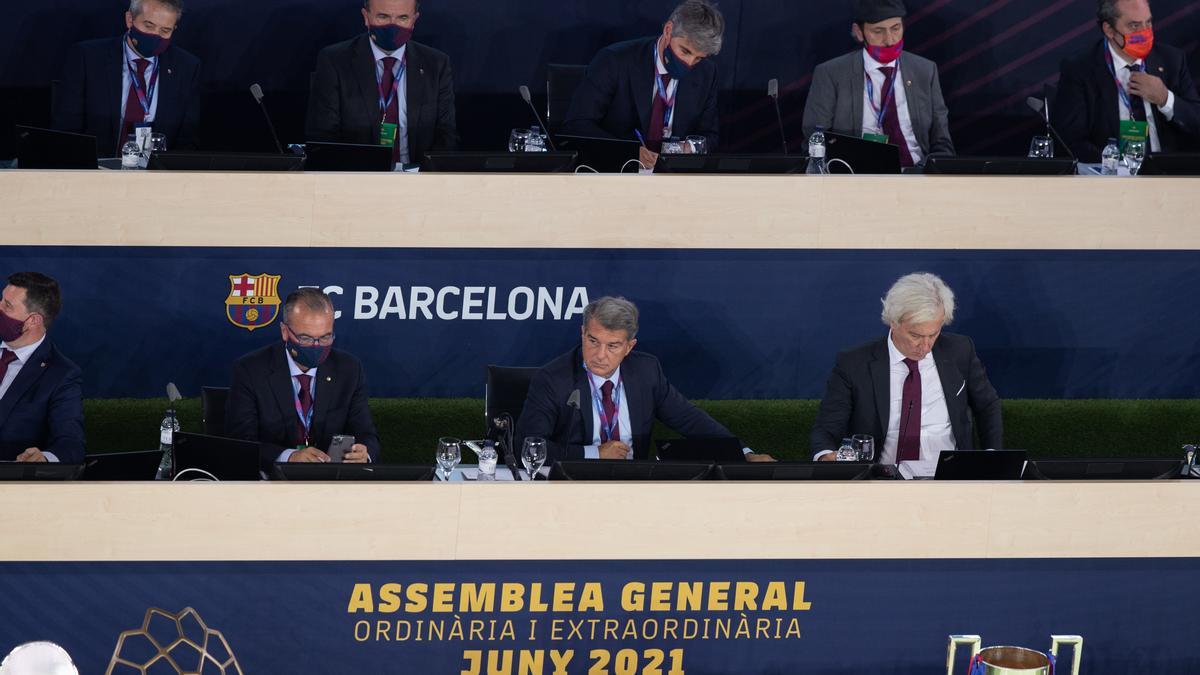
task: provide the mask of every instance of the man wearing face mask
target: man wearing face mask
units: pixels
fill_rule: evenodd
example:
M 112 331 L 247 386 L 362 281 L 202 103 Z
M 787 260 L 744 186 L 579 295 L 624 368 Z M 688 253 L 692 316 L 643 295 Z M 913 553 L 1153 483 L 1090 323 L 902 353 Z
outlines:
M 1001 400 L 988 379 L 970 338 L 941 331 L 954 319 L 955 295 L 942 279 L 930 273 L 914 273 L 898 279 L 883 300 L 882 320 L 889 328 L 889 335 L 839 353 L 811 432 L 811 447 L 815 460 L 832 461 L 842 439 L 861 433 L 875 438 L 877 463 L 890 464 L 916 460 L 936 460 L 942 450 L 1002 449 Z
M 955 151 L 949 131 L 948 112 L 943 96 L 936 63 L 904 50 L 904 18 L 907 13 L 903 0 L 854 0 L 852 34 L 862 48 L 819 65 L 815 70 L 803 117 L 804 135 L 810 136 L 817 126 L 844 134 L 899 146 L 902 167 L 921 166 L 930 155 L 953 155 Z
M 453 150 L 458 144 L 452 75 L 448 55 L 411 40 L 419 15 L 419 0 L 364 0 L 362 15 L 366 32 L 350 40 L 327 47 L 319 53 L 309 104 L 306 134 L 309 141 L 381 145 L 392 147 L 394 163 L 397 169 L 421 164 L 429 150 Z
M 360 361 L 346 352 L 332 348 L 334 340 L 334 310 L 331 299 L 319 289 L 303 288 L 292 293 L 285 299 L 280 320 L 281 340 L 244 356 L 234 364 L 232 382 L 227 402 L 226 433 L 230 437 L 259 442 L 262 469 L 267 472 L 274 462 L 327 462 L 331 459 L 327 453 L 334 435 L 353 435 L 356 441 L 343 460 L 351 464 L 378 461 L 380 446 L 369 408 L 365 376 Z
M 0 441 L 0 461 L 82 463 L 85 455 L 80 369 L 62 354 L 48 337 L 47 332 L 61 309 L 61 297 L 58 283 L 53 279 L 38 272 L 21 272 L 9 276 L 0 301 Z
M 1099 0 L 1097 18 L 1104 37 L 1086 51 L 1063 62 L 1055 102 L 1051 110 L 1052 120 L 1063 140 L 1081 162 L 1100 162 L 1102 150 L 1110 138 L 1148 141 L 1147 152 L 1174 152 L 1195 150 L 1200 139 L 1200 101 L 1184 51 L 1154 41 L 1152 10 L 1147 0 Z
M 99 157 L 119 156 L 121 147 L 138 127 L 150 126 L 154 132 L 164 134 L 169 149 L 192 149 L 196 148 L 199 119 L 200 60 L 172 43 L 183 9 L 182 0 L 131 0 L 125 19 L 127 31 L 122 37 L 93 40 L 75 45 L 67 55 L 54 100 L 51 123 L 55 129 L 96 136 Z
M 564 120 L 562 134 L 643 141 L 640 156 L 641 163 L 651 168 L 655 163 L 663 140 L 670 137 L 705 136 L 710 152 L 716 148 L 719 138 L 717 95 L 718 87 L 716 67 L 710 58 L 720 53 L 726 21 L 720 11 L 707 0 L 687 0 L 676 7 L 658 36 L 619 43 L 602 49 L 589 65 L 585 79 L 576 91 Z

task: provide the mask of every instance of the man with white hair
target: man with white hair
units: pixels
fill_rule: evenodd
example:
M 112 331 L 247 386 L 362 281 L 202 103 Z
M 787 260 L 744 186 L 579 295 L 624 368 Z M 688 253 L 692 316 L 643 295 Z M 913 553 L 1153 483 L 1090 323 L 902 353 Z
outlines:
M 938 276 L 926 273 L 914 273 L 897 280 L 883 300 L 882 321 L 890 328 L 888 336 L 839 353 L 811 433 L 811 449 L 816 460 L 831 461 L 843 438 L 860 433 L 876 438 L 876 461 L 887 465 L 912 460 L 935 460 L 942 450 L 1002 448 L 1001 400 L 988 379 L 970 338 L 941 331 L 954 318 L 955 294 Z M 974 440 L 977 425 L 979 444 Z

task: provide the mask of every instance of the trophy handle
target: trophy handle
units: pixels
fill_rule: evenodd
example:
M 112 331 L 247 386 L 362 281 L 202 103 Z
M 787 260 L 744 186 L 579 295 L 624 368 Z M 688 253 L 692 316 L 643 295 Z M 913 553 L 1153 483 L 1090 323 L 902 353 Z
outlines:
M 972 649 L 971 654 L 972 659 L 980 652 L 981 638 L 979 635 L 950 635 L 949 640 L 947 658 L 947 666 L 946 675 L 953 675 L 954 660 L 956 651 L 956 647 L 960 644 L 970 644 Z
M 1081 662 L 1083 641 L 1082 636 L 1076 635 L 1051 635 L 1052 640 L 1050 650 L 1051 655 L 1057 659 L 1059 645 L 1073 645 L 1073 650 L 1072 675 L 1079 675 Z

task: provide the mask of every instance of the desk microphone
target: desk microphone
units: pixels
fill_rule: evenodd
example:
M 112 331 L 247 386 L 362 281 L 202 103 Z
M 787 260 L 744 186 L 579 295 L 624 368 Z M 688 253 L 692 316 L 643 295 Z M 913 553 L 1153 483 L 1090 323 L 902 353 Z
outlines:
M 551 151 L 557 151 L 550 133 L 541 116 L 532 102 L 529 88 L 525 85 L 520 85 L 519 91 L 522 98 L 529 106 L 538 122 L 539 126 L 545 134 Z
M 270 116 L 263 102 L 263 91 L 261 87 L 257 82 L 250 86 L 249 90 L 252 95 L 262 110 L 263 115 L 266 120 L 271 134 L 279 154 L 285 154 Z
M 514 429 L 515 425 L 511 415 L 507 413 L 502 413 L 491 420 L 494 427 L 501 431 L 502 437 L 499 442 L 501 443 L 506 466 L 510 469 L 514 481 L 521 481 L 522 479 L 519 472 L 517 460 L 513 448 Z
M 1063 140 L 1050 121 L 1050 111 L 1049 100 L 1037 97 L 1027 97 L 1026 102 L 1027 106 L 1035 112 L 1043 120 L 1050 135 L 1063 147 L 1067 154 L 1072 159 L 1076 159 L 1076 157 L 1069 147 Z
M 768 81 L 767 95 L 773 100 L 779 129 L 781 136 L 783 154 L 788 155 L 788 145 L 779 102 L 779 86 L 778 79 L 773 78 Z

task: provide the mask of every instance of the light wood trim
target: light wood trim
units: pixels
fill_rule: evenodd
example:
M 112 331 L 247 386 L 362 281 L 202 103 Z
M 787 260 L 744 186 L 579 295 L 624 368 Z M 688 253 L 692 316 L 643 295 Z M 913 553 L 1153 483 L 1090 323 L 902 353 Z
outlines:
M 1195 227 L 1195 214 L 1200 212 L 1200 181 L 1187 178 L 1138 179 L 1003 177 L 871 176 L 707 176 L 264 174 L 90 171 L 0 171 L 0 234 L 6 243 L 20 245 L 307 247 L 454 247 L 753 249 L 969 249 L 1200 250 L 1200 228 Z
M 770 559 L 1200 557 L 1200 520 L 1193 515 L 1200 481 L 1125 483 L 864 483 L 675 484 L 279 484 L 141 483 L 9 484 L 0 491 L 0 561 L 168 560 Z

